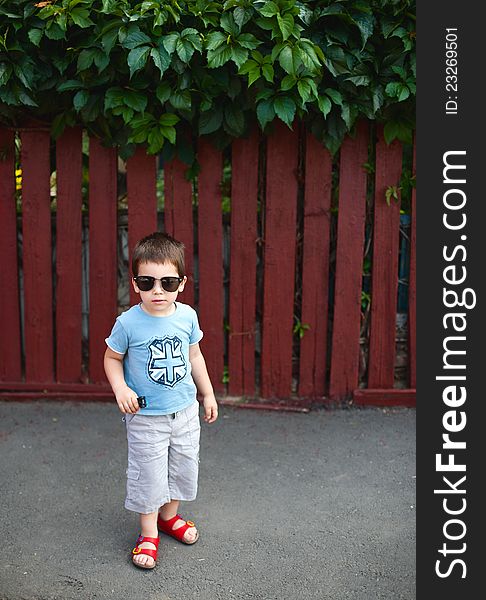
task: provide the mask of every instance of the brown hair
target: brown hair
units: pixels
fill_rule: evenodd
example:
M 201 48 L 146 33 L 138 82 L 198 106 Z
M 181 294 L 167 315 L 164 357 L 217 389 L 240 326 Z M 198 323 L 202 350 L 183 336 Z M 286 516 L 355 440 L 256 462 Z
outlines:
M 139 241 L 134 248 L 132 256 L 132 272 L 133 276 L 137 276 L 140 263 L 149 262 L 160 263 L 169 262 L 175 266 L 180 277 L 185 277 L 184 244 L 176 240 L 167 234 L 160 232 L 154 232 Z

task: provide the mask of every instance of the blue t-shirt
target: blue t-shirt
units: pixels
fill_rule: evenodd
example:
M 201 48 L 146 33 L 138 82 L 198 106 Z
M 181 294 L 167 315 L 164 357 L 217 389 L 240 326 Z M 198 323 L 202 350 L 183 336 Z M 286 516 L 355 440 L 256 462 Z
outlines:
M 155 317 L 145 312 L 140 305 L 135 305 L 118 317 L 110 335 L 105 341 L 109 348 L 116 352 L 124 355 L 123 363 L 125 380 L 128 386 L 139 396 L 146 396 L 147 407 L 140 410 L 140 414 L 153 415 L 170 414 L 181 410 L 193 403 L 196 398 L 197 390 L 191 375 L 191 365 L 189 359 L 189 345 L 197 343 L 202 339 L 204 333 L 200 330 L 195 310 L 188 305 L 178 302 L 174 304 L 176 309 L 171 315 L 164 317 Z

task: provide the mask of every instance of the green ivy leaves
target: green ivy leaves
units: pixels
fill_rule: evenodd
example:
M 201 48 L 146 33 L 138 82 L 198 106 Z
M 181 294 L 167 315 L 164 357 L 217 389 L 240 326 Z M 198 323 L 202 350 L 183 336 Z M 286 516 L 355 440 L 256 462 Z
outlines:
M 122 154 L 127 154 L 134 143 L 146 144 L 149 152 L 158 153 L 168 144 L 181 147 L 178 134 L 184 129 L 211 136 L 220 147 L 248 132 L 255 119 L 264 130 L 277 118 L 291 127 L 295 119 L 303 119 L 311 130 L 333 152 L 359 117 L 384 121 L 386 139 L 410 140 L 414 122 L 415 72 L 415 4 L 413 0 L 344 0 L 299 2 L 292 0 L 228 0 L 219 3 L 206 0 L 171 0 L 163 3 L 153 0 L 47 0 L 34 3 L 23 0 L 4 0 L 0 5 L 0 120 L 11 125 L 27 112 L 34 117 L 54 122 L 53 130 L 58 136 L 64 126 L 77 122 L 121 147 Z

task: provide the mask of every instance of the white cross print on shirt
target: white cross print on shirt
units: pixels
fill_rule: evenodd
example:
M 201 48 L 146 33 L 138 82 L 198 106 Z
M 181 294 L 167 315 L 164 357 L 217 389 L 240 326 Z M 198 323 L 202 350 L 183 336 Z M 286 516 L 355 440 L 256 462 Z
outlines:
M 150 354 L 148 366 L 148 375 L 154 382 L 171 387 L 183 379 L 187 372 L 187 366 L 182 351 L 182 342 L 177 336 L 172 337 L 167 337 L 152 340 L 148 347 Z

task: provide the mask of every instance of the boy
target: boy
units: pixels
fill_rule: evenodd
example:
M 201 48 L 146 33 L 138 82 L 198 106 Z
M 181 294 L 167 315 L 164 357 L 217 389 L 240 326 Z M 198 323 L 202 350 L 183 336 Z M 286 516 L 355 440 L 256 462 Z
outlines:
M 151 570 L 156 564 L 159 539 L 158 529 L 186 544 L 194 544 L 200 535 L 192 522 L 183 520 L 177 513 L 180 501 L 195 500 L 197 489 L 200 432 L 198 390 L 203 399 L 204 421 L 212 424 L 218 417 L 218 408 L 199 343 L 204 334 L 199 328 L 196 312 L 189 306 L 176 301 L 179 292 L 183 291 L 186 281 L 183 244 L 163 233 L 156 232 L 139 241 L 133 252 L 132 260 L 133 286 L 141 301 L 118 317 L 106 344 L 104 367 L 120 410 L 125 416 L 128 446 L 127 492 L 125 507 L 140 514 L 141 533 L 132 552 L 132 561 L 138 567 Z M 142 403 L 145 396 L 146 407 L 139 408 Z

